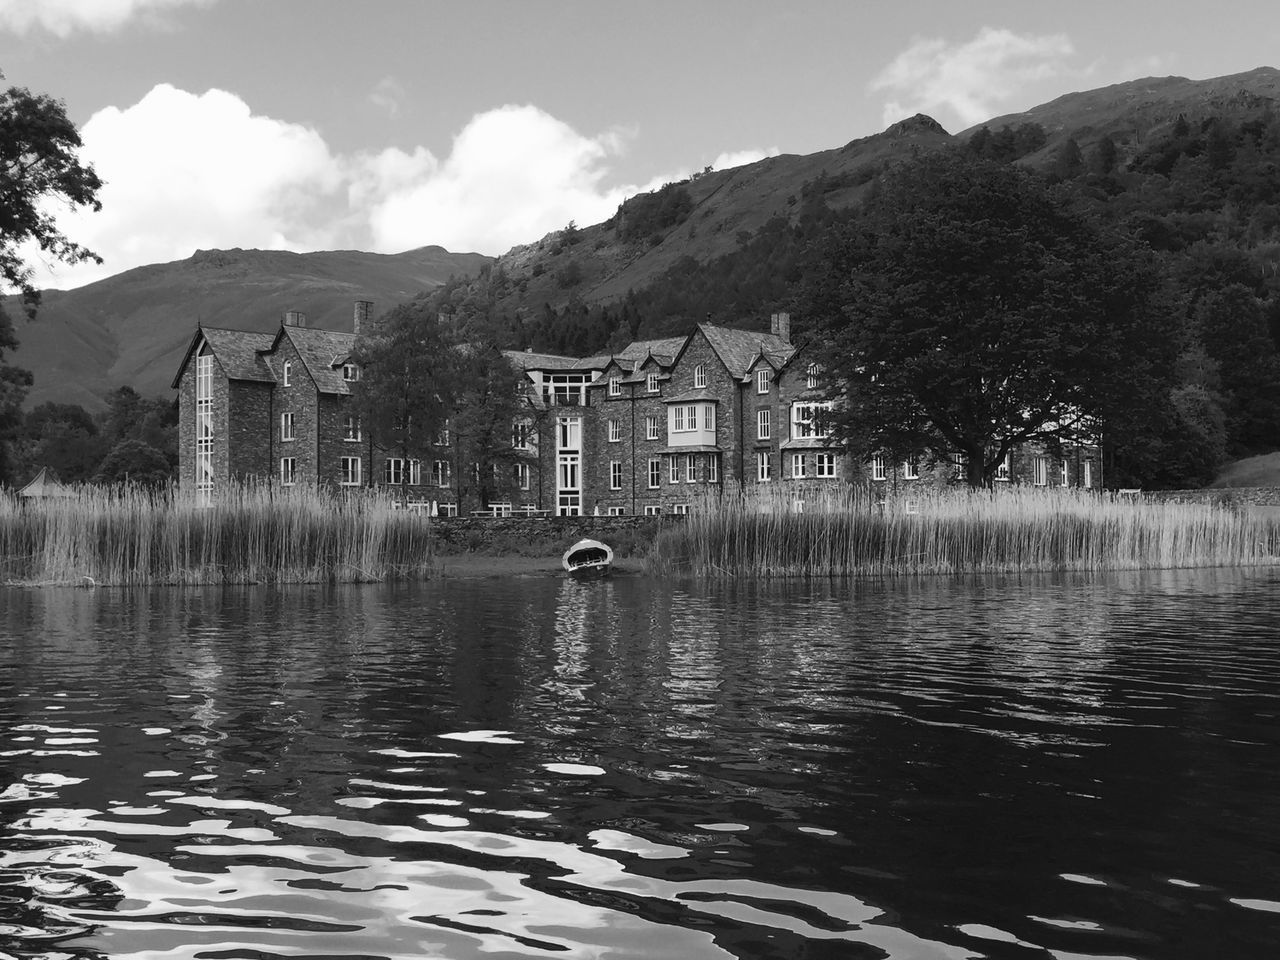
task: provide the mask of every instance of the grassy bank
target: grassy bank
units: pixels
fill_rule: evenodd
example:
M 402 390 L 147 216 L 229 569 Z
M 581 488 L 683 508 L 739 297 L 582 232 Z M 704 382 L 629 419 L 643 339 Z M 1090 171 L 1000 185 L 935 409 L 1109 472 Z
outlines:
M 217 504 L 201 508 L 193 497 L 170 491 L 152 493 L 136 488 L 85 488 L 71 498 L 23 502 L 11 494 L 0 494 L 0 583 L 182 584 L 340 581 L 366 581 L 427 576 L 433 559 L 430 519 L 392 508 L 386 499 L 364 491 L 340 497 L 301 488 L 284 492 L 266 486 L 248 486 L 220 491 Z
M 1052 570 L 1094 570 L 1271 564 L 1280 563 L 1280 521 L 1212 505 L 1150 503 L 1077 490 L 1017 487 L 988 492 L 936 491 L 890 500 L 883 506 L 858 489 L 808 493 L 800 509 L 793 491 L 776 488 L 739 497 L 706 500 L 694 506 L 686 524 L 665 530 L 656 541 L 650 568 L 659 573 L 705 576 L 852 576 L 894 574 Z

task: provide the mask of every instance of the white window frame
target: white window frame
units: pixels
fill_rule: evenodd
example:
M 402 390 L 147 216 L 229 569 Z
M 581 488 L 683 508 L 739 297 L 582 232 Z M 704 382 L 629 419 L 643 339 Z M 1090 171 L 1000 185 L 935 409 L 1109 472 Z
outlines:
M 422 479 L 422 472 L 421 470 L 422 464 L 420 459 L 411 458 L 407 461 L 408 475 L 407 480 L 408 484 L 414 486 L 421 485 Z
M 519 419 L 513 422 L 512 431 L 512 446 L 514 450 L 528 451 L 530 448 L 530 436 L 532 429 L 532 424 L 529 420 L 523 419 Z
M 403 458 L 395 457 L 386 457 L 384 467 L 384 483 L 390 486 L 392 485 L 397 486 L 401 485 L 405 479 L 405 462 Z
M 344 422 L 344 442 L 360 442 L 362 438 L 362 426 L 359 418 L 354 415 L 347 415 Z
M 806 458 L 804 453 L 800 452 L 792 453 L 791 462 L 791 477 L 794 479 L 805 479 L 807 475 L 806 472 Z
M 437 435 L 433 442 L 437 446 L 450 446 L 450 421 L 446 418 Z
M 772 370 L 769 368 L 762 368 L 757 370 L 756 375 L 756 391 L 758 395 L 764 395 L 770 392 L 772 377 Z
M 282 372 L 282 386 L 287 387 L 291 387 L 291 378 L 292 366 L 291 362 L 286 360 L 283 365 Z
M 762 440 L 767 440 L 771 438 L 771 412 L 769 407 L 757 409 L 757 439 Z
M 901 467 L 902 471 L 901 475 L 903 480 L 916 480 L 920 479 L 920 464 L 918 456 L 912 456 L 903 461 Z
M 622 490 L 623 463 L 619 460 L 614 460 L 609 463 L 610 479 L 610 490 Z
M 657 440 L 661 439 L 661 418 L 656 415 L 646 416 L 646 440 Z
M 659 373 L 648 373 L 646 380 L 646 389 L 648 394 L 658 394 L 660 389 L 659 380 Z
M 360 371 L 358 365 L 348 362 L 342 365 L 342 377 L 345 382 L 357 382 L 360 378 Z
M 791 405 L 791 435 L 793 439 L 828 439 L 831 435 L 831 426 L 829 422 L 818 424 L 824 419 L 821 415 L 832 409 L 832 401 L 811 401 L 809 402 L 796 402 Z
M 1048 473 L 1048 458 L 1041 456 L 1036 456 L 1033 461 L 1033 485 L 1040 486 L 1046 486 Z
M 625 515 L 625 508 L 620 506 L 610 506 L 606 508 L 606 516 L 616 517 Z
M 341 486 L 360 486 L 362 482 L 362 457 L 343 456 L 341 460 Z
M 705 364 L 699 364 L 694 368 L 693 382 L 694 388 L 699 389 L 706 388 L 707 383 L 706 372 L 706 368 Z
M 662 513 L 662 509 L 661 505 L 645 505 L 643 508 L 643 516 L 660 516 Z
M 531 488 L 531 471 L 529 463 L 518 462 L 514 465 L 513 472 L 513 476 L 517 487 L 522 491 L 529 491 Z
M 622 440 L 622 423 L 620 419 L 616 418 L 611 418 L 607 420 L 608 442 L 613 443 L 620 443 Z
M 282 457 L 280 460 L 280 481 L 282 486 L 294 486 L 296 483 L 296 475 L 297 457 Z
M 769 451 L 758 451 L 756 454 L 757 478 L 758 483 L 771 482 L 772 478 L 772 469 L 770 455 Z
M 668 483 L 675 484 L 680 482 L 679 458 L 674 454 L 669 457 L 668 468 Z
M 1069 467 L 1067 458 L 1062 458 L 1060 465 L 1060 486 L 1065 487 L 1069 487 Z
M 836 460 L 834 452 L 815 452 L 814 476 L 817 478 L 836 478 Z
M 806 373 L 806 385 L 808 389 L 817 389 L 819 382 L 820 366 L 816 363 L 811 363 L 807 366 Z
M 684 477 L 686 483 L 696 483 L 696 454 L 689 453 L 684 455 Z
M 447 460 L 434 460 L 432 463 L 432 471 L 431 478 L 433 486 L 444 488 L 451 486 L 451 463 Z
M 650 458 L 648 462 L 648 489 L 655 489 L 661 487 L 661 458 Z
M 195 479 L 199 503 L 207 506 L 210 502 L 214 486 L 213 459 L 214 433 L 213 426 L 213 371 L 214 357 L 206 345 L 196 359 Z
M 707 483 L 719 483 L 719 455 L 715 453 L 709 453 L 707 456 Z
M 1082 487 L 1088 489 L 1092 487 L 1092 465 L 1093 461 L 1090 459 L 1083 460 L 1083 468 Z
M 885 457 L 881 454 L 877 454 L 872 457 L 871 466 L 871 477 L 873 481 L 884 481 L 887 477 L 887 466 Z
M 291 442 L 296 440 L 294 412 L 283 412 L 280 416 L 280 438 L 281 442 Z
M 672 513 L 675 515 L 688 515 L 689 511 L 689 504 L 685 503 L 672 504 Z
M 683 433 L 696 432 L 698 428 L 698 410 L 699 404 L 677 404 L 672 406 L 672 424 L 671 429 L 672 433 Z M 708 429 L 713 429 L 709 424 Z
M 1007 452 L 1001 461 L 997 466 L 993 479 L 1002 482 L 1009 482 L 1011 478 L 1011 469 L 1010 456 Z
M 620 397 L 622 393 L 621 379 L 617 377 L 612 377 L 608 379 L 608 396 L 612 398 Z

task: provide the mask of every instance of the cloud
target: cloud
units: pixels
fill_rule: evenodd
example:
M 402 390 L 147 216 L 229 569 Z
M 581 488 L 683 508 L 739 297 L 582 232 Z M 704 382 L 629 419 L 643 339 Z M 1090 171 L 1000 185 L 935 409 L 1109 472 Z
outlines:
M 351 248 L 392 253 L 430 244 L 494 255 L 535 240 L 573 220 L 584 226 L 609 218 L 624 198 L 688 176 L 692 170 L 669 171 L 642 184 L 611 183 L 616 162 L 638 133 L 614 129 L 587 136 L 535 106 L 504 106 L 476 114 L 456 135 L 447 156 L 439 157 L 423 146 L 348 155 L 333 152 L 316 129 L 256 114 L 233 93 L 213 89 L 197 96 L 164 83 L 128 108 L 109 107 L 92 116 L 82 129 L 82 160 L 92 163 L 104 182 L 101 212 L 54 211 L 61 229 L 72 239 L 98 252 L 106 261 L 102 266 L 47 264 L 33 248 L 23 252 L 37 268 L 37 286 L 64 287 L 84 284 L 140 265 L 186 258 L 196 249 L 240 247 L 304 250 Z M 713 165 L 720 170 L 778 152 L 752 149 L 720 154 Z
M 1008 30 L 985 27 L 968 43 L 951 44 L 941 39 L 916 39 L 870 82 L 872 91 L 888 91 L 894 96 L 884 107 L 883 118 L 886 125 L 918 112 L 935 113 L 941 109 L 953 112 L 965 127 L 990 118 L 999 112 L 997 105 L 1025 92 L 1026 85 L 1067 73 L 1066 60 L 1076 51 L 1066 35 L 1020 35 Z
M 326 197 L 341 197 L 341 165 L 318 133 L 306 127 L 252 114 L 246 104 L 235 95 L 215 89 L 197 96 L 166 84 L 155 87 L 137 104 L 127 109 L 107 108 L 93 115 L 82 128 L 82 159 L 92 163 L 104 184 L 98 195 L 103 207 L 98 214 L 80 210 L 60 214 L 59 225 L 69 237 L 100 253 L 107 263 L 55 270 L 59 283 L 83 283 L 139 265 L 189 256 L 195 249 L 233 246 L 296 249 L 323 245 L 332 238 L 322 211 Z
M 63 39 L 78 30 L 93 32 L 110 32 L 118 29 L 134 18 L 153 20 L 167 10 L 183 6 L 206 6 L 214 0 L 0 0 L 0 29 L 22 34 L 41 28 Z
M 400 115 L 401 104 L 405 97 L 406 93 L 402 85 L 389 74 L 380 80 L 368 96 L 369 102 L 383 111 L 393 120 Z

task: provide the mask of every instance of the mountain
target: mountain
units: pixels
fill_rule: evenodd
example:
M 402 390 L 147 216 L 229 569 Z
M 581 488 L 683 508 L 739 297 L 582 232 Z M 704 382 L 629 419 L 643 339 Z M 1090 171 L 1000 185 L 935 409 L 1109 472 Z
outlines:
M 304 253 L 254 250 L 198 251 L 185 260 L 139 267 L 70 291 L 46 291 L 35 322 L 25 323 L 18 303 L 13 298 L 4 305 L 14 321 L 20 345 L 12 362 L 33 372 L 36 381 L 27 401 L 28 407 L 47 401 L 77 403 L 93 411 L 102 408 L 104 394 L 121 385 L 131 385 L 144 395 L 170 396 L 170 381 L 198 323 L 260 331 L 273 330 L 286 309 L 306 312 L 310 326 L 349 331 L 354 299 L 373 300 L 375 312 L 436 288 L 451 277 L 475 274 L 492 259 L 475 253 L 451 253 L 435 245 L 393 255 L 346 251 Z

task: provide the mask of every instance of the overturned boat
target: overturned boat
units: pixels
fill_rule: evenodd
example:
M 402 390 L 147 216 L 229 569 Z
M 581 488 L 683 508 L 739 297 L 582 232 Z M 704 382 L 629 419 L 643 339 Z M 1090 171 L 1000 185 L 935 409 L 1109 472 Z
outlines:
M 580 579 L 608 576 L 613 557 L 613 551 L 608 545 L 594 539 L 583 539 L 574 544 L 563 554 L 562 563 L 569 576 Z

